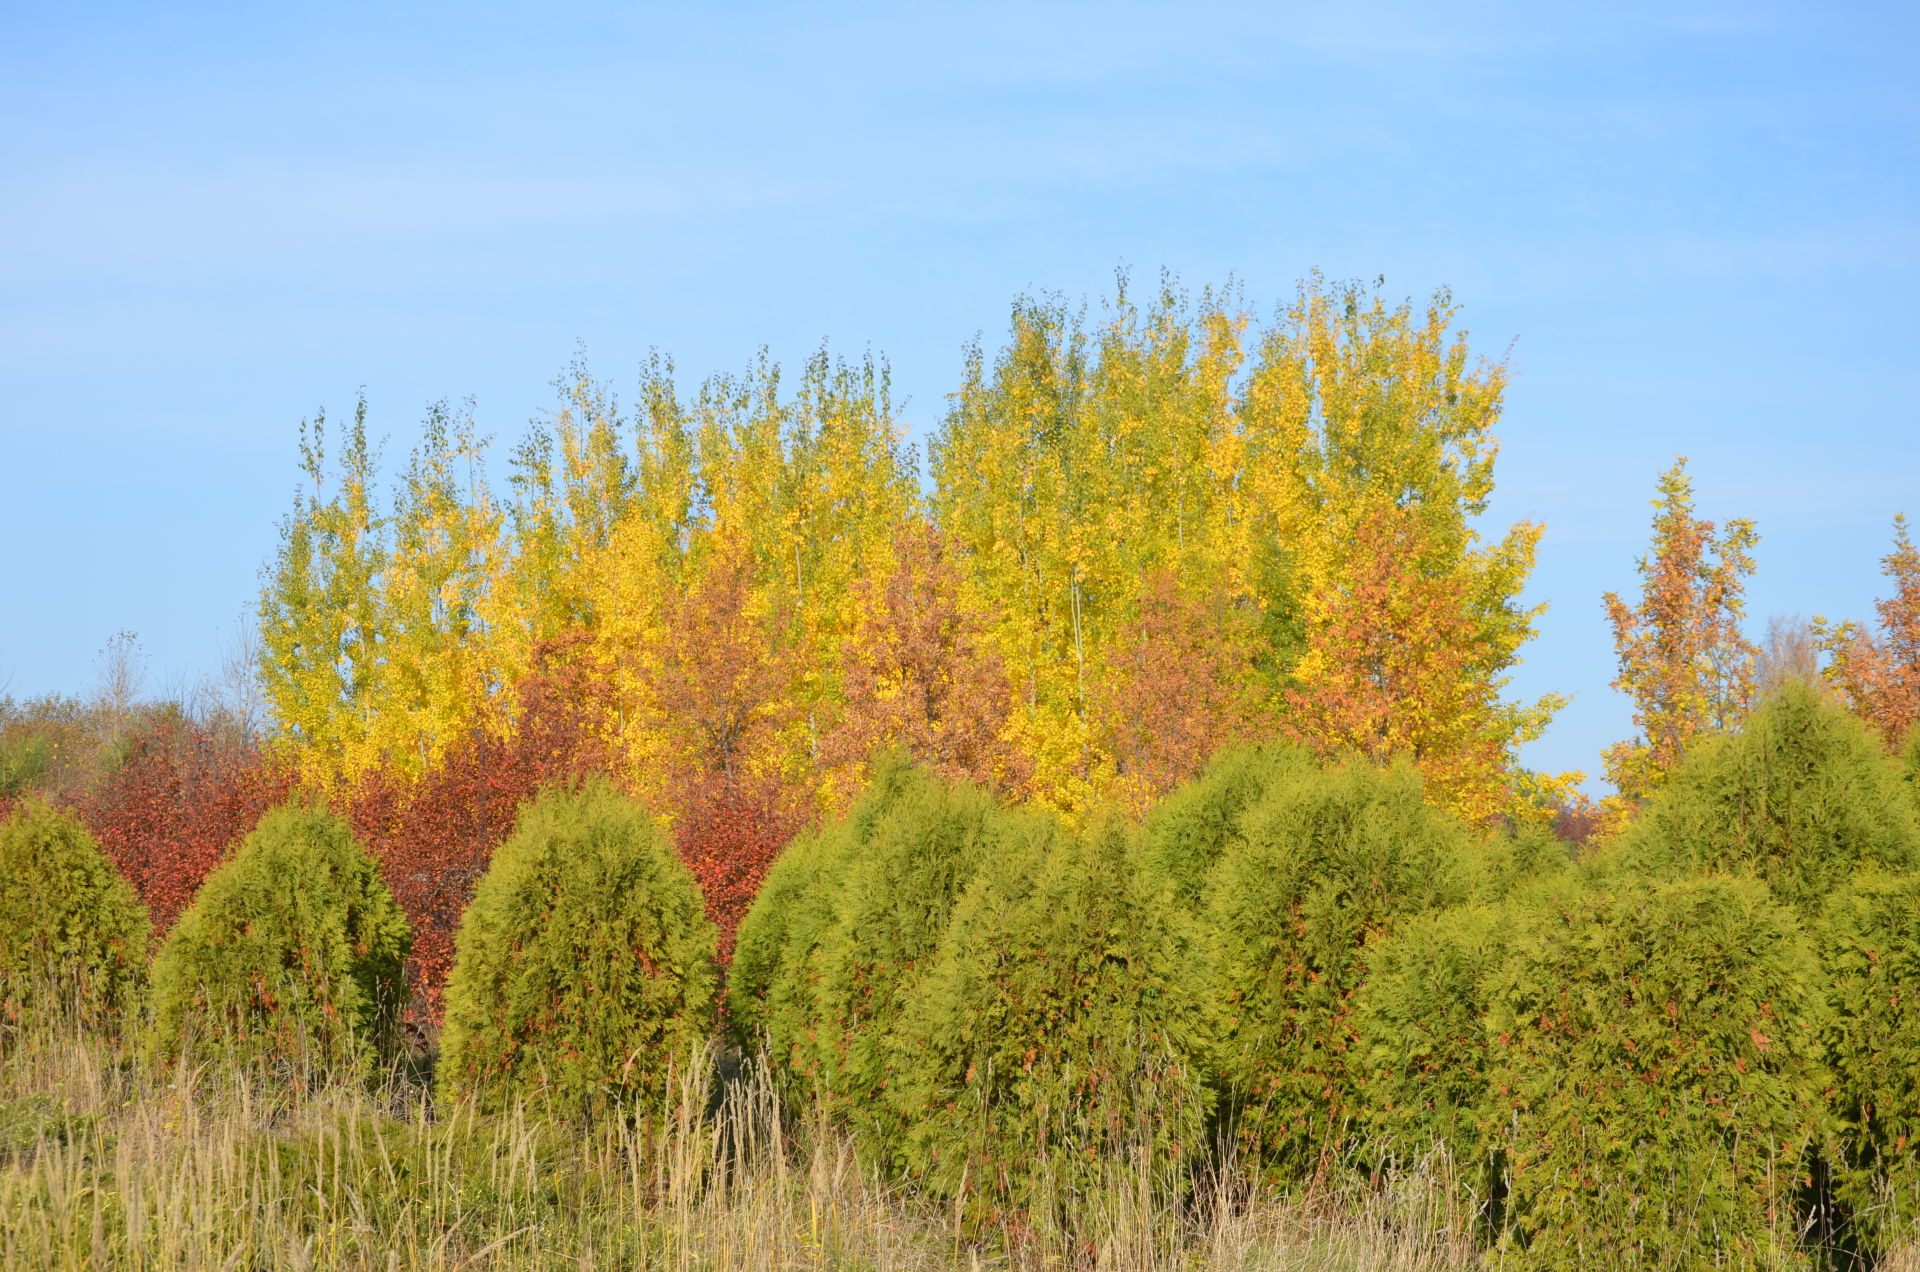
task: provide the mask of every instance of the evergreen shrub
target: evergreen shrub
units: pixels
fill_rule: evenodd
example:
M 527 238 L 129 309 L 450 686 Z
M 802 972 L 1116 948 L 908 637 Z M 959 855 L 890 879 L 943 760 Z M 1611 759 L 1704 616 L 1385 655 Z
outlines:
M 1828 1063 L 1832 1071 L 1836 1142 L 1832 1154 L 1835 1196 L 1849 1219 L 1851 1233 L 1877 1254 L 1920 1237 L 1920 875 L 1867 873 L 1831 899 L 1816 928 L 1831 1008 L 1826 1031 Z
M 1411 1167 L 1439 1148 L 1447 1154 L 1471 1205 L 1485 1215 L 1503 1190 L 1488 1077 L 1491 1044 L 1487 1031 L 1489 979 L 1507 954 L 1512 924 L 1508 910 L 1478 903 L 1410 917 L 1376 940 L 1367 953 L 1368 978 L 1355 997 L 1356 1053 L 1369 1161 L 1384 1168 Z
M 785 1055 L 806 1057 L 816 1088 L 829 1111 L 849 1122 L 866 1152 L 887 1154 L 899 1128 L 884 1093 L 899 1076 L 898 1058 L 911 1066 L 917 1057 L 897 1057 L 895 1032 L 962 894 L 978 872 L 1008 854 L 1008 838 L 1046 834 L 1021 814 L 1001 811 L 987 790 L 915 770 L 904 774 L 885 812 L 874 820 L 858 852 L 845 859 L 844 880 L 834 896 L 834 916 L 808 960 L 795 966 L 809 976 L 812 1010 L 803 1036 L 788 1024 Z
M 17 1024 L 25 1014 L 70 1009 L 87 1021 L 102 1022 L 132 1006 L 145 983 L 151 928 L 148 913 L 129 883 L 120 877 L 93 837 L 77 818 L 32 797 L 15 807 L 0 826 L 0 1023 Z
M 393 1042 L 397 1015 L 407 999 L 403 971 L 409 948 L 409 928 L 372 859 L 338 818 L 318 807 L 287 805 L 268 811 L 231 859 L 214 870 L 176 924 L 154 963 L 151 1048 L 157 1059 L 217 1057 L 239 1065 L 301 1065 L 366 1075 Z
M 483 1111 L 499 1111 L 521 1100 L 561 1117 L 590 1116 L 627 1108 L 658 1109 L 670 1098 L 673 1076 L 695 1061 L 713 1030 L 716 991 L 716 933 L 691 874 L 653 819 L 601 779 L 575 787 L 551 786 L 522 808 L 512 835 L 499 847 L 460 924 L 448 989 L 437 1081 L 442 1099 L 470 1099 Z
M 1297 1175 L 1320 1169 L 1344 1149 L 1358 1108 L 1353 995 L 1366 978 L 1368 939 L 1404 917 L 1464 901 L 1467 834 L 1456 820 L 1425 803 L 1419 775 L 1407 765 L 1381 769 L 1360 759 L 1325 769 L 1293 768 L 1281 774 L 1242 818 L 1239 836 L 1229 844 L 1214 871 L 1204 920 L 1215 946 L 1219 1001 L 1227 1014 L 1221 1059 L 1243 1144 L 1276 1175 Z
M 737 1045 L 750 1051 L 768 1039 L 775 1014 L 780 1016 L 782 1046 L 772 1048 L 792 1063 L 792 1030 L 804 1027 L 810 1013 L 811 994 L 805 968 L 835 915 L 835 901 L 849 862 L 861 851 L 874 826 L 909 784 L 910 767 L 902 756 L 889 754 L 876 761 L 872 776 L 845 816 L 793 841 L 777 856 L 738 930 L 734 956 L 727 973 L 726 1003 L 730 1029 Z
M 1916 809 L 1920 809 L 1920 724 L 1911 729 L 1901 755 L 1901 770 L 1909 785 L 1909 792 L 1914 801 Z
M 1491 1260 L 1492 1266 L 1535 1269 L 1783 1267 L 1796 1265 L 1797 1193 L 1823 1119 L 1819 1028 L 1822 1010 L 1818 967 L 1792 912 L 1750 877 L 1718 877 L 1550 895 L 1528 910 L 1490 989 L 1494 1111 L 1508 1165 L 1507 1229 Z
M 1149 863 L 1172 883 L 1177 900 L 1196 911 L 1204 902 L 1211 873 L 1229 844 L 1239 839 L 1241 817 L 1280 773 L 1292 770 L 1317 771 L 1317 764 L 1305 752 L 1283 743 L 1268 747 L 1234 746 L 1217 753 L 1201 776 L 1171 791 L 1149 814 L 1143 832 L 1144 850 Z
M 1498 905 L 1514 895 L 1539 886 L 1568 884 L 1579 872 L 1567 843 L 1554 834 L 1550 828 L 1529 822 L 1476 837 L 1469 845 L 1463 859 L 1467 887 L 1473 899 L 1491 905 Z
M 1217 1023 L 1204 949 L 1193 924 L 1156 871 L 1144 867 L 1137 841 L 1111 825 L 1077 837 L 1034 818 L 995 869 L 979 874 L 958 905 L 932 965 L 907 1004 L 898 1051 L 909 1059 L 888 1094 L 906 1128 L 901 1165 L 923 1190 L 952 1202 L 965 1223 L 1019 1237 L 1071 1241 L 1113 1202 L 1117 1190 L 1152 1189 L 1154 1204 L 1166 1205 L 1187 1186 L 1189 1165 L 1206 1148 L 1213 1097 L 1206 1076 Z
M 1676 879 L 1698 871 L 1751 871 L 1766 880 L 1778 896 L 1809 916 L 1861 866 L 1904 869 L 1920 866 L 1920 832 L 1914 806 L 1876 740 L 1857 718 L 1801 680 L 1791 680 L 1753 712 L 1740 731 L 1699 743 L 1624 835 L 1622 852 L 1650 873 Z

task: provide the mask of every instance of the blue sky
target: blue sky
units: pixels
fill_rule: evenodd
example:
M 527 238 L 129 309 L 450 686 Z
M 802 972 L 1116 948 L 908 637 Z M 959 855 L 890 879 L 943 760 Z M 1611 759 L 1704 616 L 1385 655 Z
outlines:
M 508 441 L 549 401 L 548 383 L 582 341 L 597 372 L 623 382 L 653 345 L 691 375 L 740 366 L 758 344 L 793 363 L 819 343 L 886 353 L 916 434 L 938 419 L 971 335 L 1001 330 L 1011 296 L 1029 288 L 1098 296 L 1120 263 L 1202 284 L 1236 274 L 1264 308 L 1308 270 L 1385 280 L 1395 295 L 1452 287 L 1478 348 L 1514 361 L 1494 521 L 1532 516 L 1547 526 L 1530 595 L 1551 604 L 1513 689 L 1576 695 L 1530 763 L 1597 770 L 1597 750 L 1630 730 L 1598 597 L 1633 583 L 1655 475 L 1678 453 L 1691 457 L 1702 515 L 1755 517 L 1762 533 L 1751 612 L 1868 613 L 1896 510 L 1920 517 L 1920 419 L 1914 405 L 1920 271 L 1920 9 L 1902 4 L 1317 5 L 628 6 L 42 6 L 0 5 L 0 684 L 15 696 L 91 685 L 94 653 L 116 629 L 138 630 L 161 688 L 212 669 L 220 639 L 248 612 L 294 485 L 296 423 L 322 405 L 343 414 L 364 385 L 377 427 L 401 453 L 428 401 L 474 394 L 483 426 Z

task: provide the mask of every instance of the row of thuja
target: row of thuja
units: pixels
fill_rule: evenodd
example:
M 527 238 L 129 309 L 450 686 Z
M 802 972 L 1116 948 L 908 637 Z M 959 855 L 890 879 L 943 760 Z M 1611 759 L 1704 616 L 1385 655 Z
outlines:
M 1118 1191 L 1174 1206 L 1214 1179 L 1300 1181 L 1442 1161 L 1494 1262 L 1516 1266 L 1793 1266 L 1834 1248 L 1870 1253 L 1912 1238 L 1920 1202 L 1920 835 L 1911 783 L 1851 716 L 1797 686 L 1766 703 L 1737 733 L 1702 744 L 1624 835 L 1577 860 L 1536 830 L 1476 835 L 1427 805 L 1410 769 L 1320 763 L 1281 748 L 1229 753 L 1138 826 L 1101 822 L 1081 832 L 904 767 L 881 767 L 848 816 L 788 846 L 742 925 L 727 983 L 724 1026 L 739 1050 L 765 1054 L 796 1102 L 848 1128 L 870 1163 L 982 1226 L 1068 1230 Z M 149 986 L 139 906 L 74 823 L 30 805 L 0 835 L 0 966 L 10 1016 L 32 1008 L 27 987 L 56 972 L 103 1012 L 144 998 L 142 1033 L 154 1063 L 221 1056 L 252 1064 L 297 1054 L 367 1069 L 391 1041 L 407 929 L 365 853 L 324 812 L 280 809 L 214 874 L 153 961 Z M 550 791 L 525 809 L 462 919 L 437 1072 L 440 1094 L 491 1108 L 532 1101 L 563 1117 L 656 1108 L 715 1030 L 720 982 L 697 888 L 648 818 L 605 786 Z
M 316 804 L 292 804 L 269 811 L 228 861 L 213 872 L 156 951 L 146 909 L 75 817 L 30 800 L 0 828 L 0 1017 L 17 1024 L 34 1015 L 73 1013 L 89 1024 L 131 1028 L 146 1063 L 293 1070 L 328 1079 L 372 1078 L 401 1051 L 410 928 L 373 859 L 340 819 Z M 666 1100 L 673 1072 L 698 1059 L 715 1028 L 719 981 L 715 934 L 696 883 L 650 816 L 601 781 L 550 789 L 522 809 L 513 835 L 498 849 L 464 913 L 436 1068 L 439 1095 L 494 1110 L 531 1097 L 558 1114 L 587 1114 Z
M 850 1127 L 873 1162 L 982 1220 L 1068 1227 L 1107 1189 L 1139 1189 L 1144 1168 L 1170 1204 L 1198 1180 L 1256 1173 L 1281 1184 L 1432 1168 L 1436 1149 L 1492 1263 L 1525 1268 L 1788 1266 L 1844 1263 L 1913 1240 L 1920 1217 L 1920 834 L 1913 783 L 1854 718 L 1802 685 L 1771 699 L 1735 734 L 1702 744 L 1627 832 L 1577 860 L 1543 831 L 1475 835 L 1425 803 L 1414 773 L 1353 762 L 1326 767 L 1285 749 L 1229 753 L 1136 828 L 1107 824 L 1081 834 L 908 772 L 883 773 L 847 820 L 787 849 L 741 928 L 730 980 L 729 1016 L 742 1044 L 762 1039 L 796 1091 Z

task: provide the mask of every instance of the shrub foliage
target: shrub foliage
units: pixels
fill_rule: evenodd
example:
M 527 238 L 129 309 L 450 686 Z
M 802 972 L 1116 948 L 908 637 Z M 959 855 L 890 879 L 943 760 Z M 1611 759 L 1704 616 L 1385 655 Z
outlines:
M 1366 977 L 1368 939 L 1397 919 L 1464 899 L 1460 860 L 1467 835 L 1456 821 L 1425 804 L 1419 775 L 1405 765 L 1382 769 L 1357 759 L 1326 770 L 1291 768 L 1243 816 L 1213 875 L 1205 919 L 1216 949 L 1219 1000 L 1227 1014 L 1222 1062 L 1236 1101 L 1235 1115 L 1244 1144 L 1282 1175 L 1318 1170 L 1343 1149 L 1358 1106 L 1353 995 Z
M 1877 1253 L 1916 1236 L 1920 1218 L 1920 875 L 1866 874 L 1832 898 L 1817 927 L 1831 1009 L 1826 1032 L 1828 1057 L 1834 1074 L 1835 1149 L 1835 1194 L 1849 1218 L 1851 1230 Z
M 1794 1261 L 1796 1190 L 1820 1125 L 1823 1085 L 1817 1030 L 1821 1009 L 1815 960 L 1793 916 L 1754 879 L 1693 879 L 1553 896 L 1531 910 L 1492 986 L 1493 1088 L 1510 1173 L 1509 1224 L 1495 1266 L 1537 1269 L 1775 1267 Z
M 366 1073 L 388 1046 L 405 996 L 403 969 L 410 944 L 407 923 L 372 860 L 340 819 L 317 807 L 288 805 L 269 811 L 232 859 L 213 872 L 172 932 L 154 964 L 153 1049 L 160 1058 L 218 1055 L 246 1065 L 300 1063 Z
M 1024 818 L 1001 811 L 983 787 L 952 783 L 917 768 L 904 773 L 886 811 L 872 822 L 858 851 L 843 858 L 843 879 L 834 895 L 833 916 L 806 959 L 794 962 L 793 972 L 806 980 L 804 1000 L 795 985 L 791 1007 L 807 1006 L 803 1020 L 790 1008 L 780 1019 L 781 1056 L 808 1073 L 827 1106 L 856 1127 L 868 1152 L 887 1153 L 897 1127 L 884 1093 L 921 1059 L 898 1055 L 895 1032 L 963 892 L 978 872 L 1005 854 L 1007 832 Z
M 447 999 L 438 1080 L 442 1096 L 495 1111 L 523 1099 L 561 1115 L 590 1115 L 627 1107 L 659 1107 L 669 1092 L 672 1074 L 695 1060 L 712 1028 L 716 989 L 715 934 L 694 881 L 653 819 L 602 781 L 590 781 L 577 788 L 551 787 L 522 810 L 513 835 L 499 848 L 461 923 Z
M 1206 1079 L 1215 1027 L 1203 954 L 1190 919 L 1173 904 L 1162 877 L 1143 866 L 1137 843 L 1113 826 L 1075 837 L 1031 821 L 996 868 L 978 876 L 960 903 L 930 970 L 913 995 L 901 1031 L 901 1054 L 913 1057 L 889 1095 L 908 1128 L 902 1161 L 911 1177 L 976 1223 L 1019 1233 L 1070 1234 L 1120 1186 L 1158 1185 L 1160 1205 L 1185 1179 L 1183 1168 L 1204 1148 L 1213 1098 Z
M 121 763 L 74 803 L 105 852 L 141 895 L 160 934 L 168 932 L 213 870 L 226 860 L 269 808 L 288 797 L 292 775 L 262 750 L 224 730 L 173 715 L 160 715 L 123 740 Z
M 0 826 L 0 1023 L 17 1023 L 24 1014 L 53 1007 L 52 995 L 87 1018 L 101 1019 L 128 1008 L 144 984 L 151 925 L 147 912 L 132 888 L 117 873 L 85 826 L 76 818 L 31 797 L 14 808 Z
M 750 1051 L 765 1041 L 784 1066 L 811 1073 L 807 1055 L 795 1047 L 812 1017 L 812 959 L 835 918 L 838 894 L 851 863 L 863 851 L 874 827 L 915 780 L 905 758 L 894 753 L 883 758 L 845 816 L 793 841 L 777 857 L 739 928 L 727 985 L 727 1010 L 736 1042 Z
M 1203 904 L 1210 876 L 1228 845 L 1239 839 L 1241 817 L 1279 775 L 1293 768 L 1316 769 L 1315 763 L 1303 752 L 1282 744 L 1268 748 L 1232 747 L 1215 756 L 1200 777 L 1172 791 L 1148 814 L 1143 833 L 1144 852 L 1151 866 L 1171 882 L 1178 900 L 1195 911 Z
M 1628 832 L 1623 849 L 1629 858 L 1653 872 L 1675 878 L 1693 871 L 1751 870 L 1767 881 L 1778 896 L 1810 915 L 1861 866 L 1906 869 L 1920 867 L 1920 835 L 1914 807 L 1876 741 L 1861 722 L 1806 683 L 1790 680 L 1754 712 L 1740 731 L 1698 744 Z

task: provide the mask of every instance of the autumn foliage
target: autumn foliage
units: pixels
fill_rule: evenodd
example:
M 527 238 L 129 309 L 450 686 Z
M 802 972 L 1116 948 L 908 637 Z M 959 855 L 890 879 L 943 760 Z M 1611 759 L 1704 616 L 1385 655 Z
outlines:
M 673 839 L 676 852 L 700 886 L 707 917 L 717 930 L 718 956 L 723 966 L 731 962 L 737 932 L 778 854 L 792 836 L 796 817 L 783 803 L 777 785 L 718 775 L 701 782 L 684 793 Z
M 429 1019 L 438 1020 L 459 921 L 497 846 L 510 835 L 519 809 L 549 783 L 573 779 L 598 768 L 599 749 L 590 728 L 590 711 L 601 691 L 592 666 L 576 659 L 580 642 L 557 640 L 542 649 L 540 670 L 523 682 L 519 718 L 510 734 L 475 727 L 418 777 L 388 772 L 367 773 L 343 798 L 356 836 L 370 847 L 412 929 L 413 941 L 408 971 L 416 1006 Z
M 1870 631 L 1857 623 L 1819 624 L 1824 647 L 1832 659 L 1827 673 L 1863 719 L 1873 726 L 1889 750 L 1897 752 L 1920 720 L 1920 549 L 1913 543 L 1904 517 L 1895 517 L 1895 547 L 1883 560 L 1882 572 L 1893 582 L 1893 595 L 1876 602 L 1878 633 Z
M 1610 591 L 1604 598 L 1620 664 L 1614 687 L 1633 697 L 1638 738 L 1611 746 L 1603 755 L 1607 775 L 1626 802 L 1649 796 L 1679 764 L 1695 739 L 1730 727 L 1745 710 L 1753 692 L 1756 649 L 1739 629 L 1744 610 L 1744 578 L 1754 570 L 1751 552 L 1759 537 L 1750 520 L 1733 519 L 1722 528 L 1693 515 L 1692 484 L 1683 458 L 1659 478 L 1653 548 L 1638 561 L 1643 596 L 1634 607 Z
M 126 738 L 122 761 L 94 787 L 75 794 L 72 803 L 102 848 L 147 904 L 157 935 L 167 933 L 209 875 L 253 829 L 266 809 L 285 798 L 292 786 L 292 773 L 274 755 L 224 730 L 177 715 L 162 715 Z

